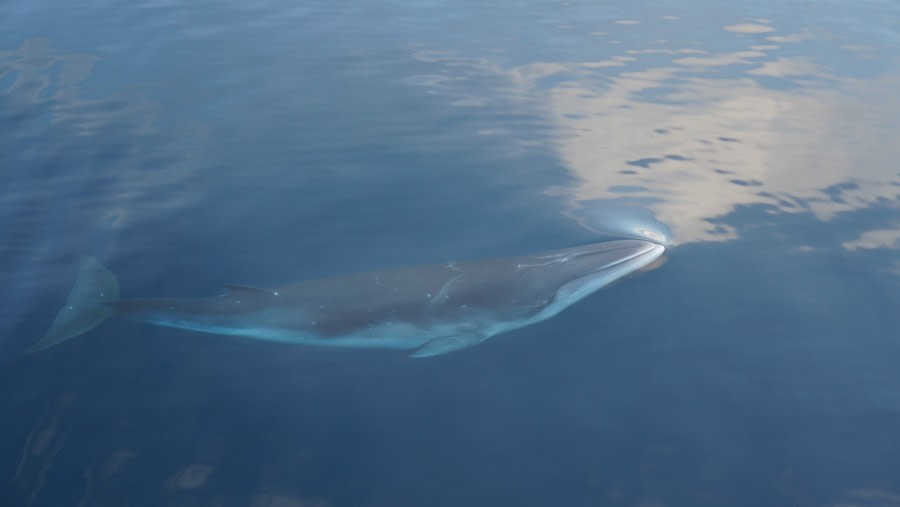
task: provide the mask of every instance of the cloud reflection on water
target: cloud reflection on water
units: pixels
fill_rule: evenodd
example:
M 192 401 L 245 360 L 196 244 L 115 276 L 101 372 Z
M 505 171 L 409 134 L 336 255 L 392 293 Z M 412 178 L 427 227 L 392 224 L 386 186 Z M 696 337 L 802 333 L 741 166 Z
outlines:
M 799 56 L 781 45 L 815 40 L 811 31 L 781 34 L 764 19 L 724 26 L 722 38 L 734 38 L 742 47 L 726 52 L 710 52 L 688 43 L 663 42 L 658 48 L 627 49 L 601 61 L 561 62 L 536 62 L 507 68 L 494 61 L 415 49 L 415 58 L 445 66 L 443 83 L 477 72 L 505 78 L 509 87 L 497 91 L 536 108 L 551 121 L 550 146 L 574 177 L 574 184 L 548 190 L 566 200 L 569 214 L 581 221 L 592 205 L 627 198 L 648 208 L 672 229 L 677 243 L 736 239 L 737 230 L 713 220 L 746 205 L 766 205 L 774 213 L 808 212 L 825 222 L 842 213 L 900 201 L 900 173 L 891 166 L 900 156 L 900 145 L 893 140 L 900 124 L 900 75 L 894 62 L 885 62 L 880 72 L 871 77 L 848 77 L 836 70 L 842 57 L 810 51 L 819 57 Z M 460 105 L 484 104 L 485 97 L 455 101 Z
M 54 227 L 84 231 L 86 245 L 70 248 L 102 255 L 110 245 L 95 241 L 96 232 L 120 227 L 134 214 L 155 215 L 178 208 L 189 198 L 182 188 L 198 155 L 191 138 L 183 134 L 181 125 L 164 131 L 159 120 L 159 105 L 145 98 L 136 86 L 107 93 L 92 90 L 84 85 L 99 59 L 91 55 L 68 52 L 55 48 L 48 38 L 33 38 L 24 41 L 17 49 L 0 51 L 0 118 L 12 128 L 0 142 L 0 164 L 7 170 L 5 185 L 0 192 L 0 223 L 31 233 Z M 46 250 L 48 254 L 62 251 L 53 238 L 64 236 L 47 231 L 34 235 L 48 245 L 44 248 L 25 242 L 16 242 L 15 248 L 24 259 Z

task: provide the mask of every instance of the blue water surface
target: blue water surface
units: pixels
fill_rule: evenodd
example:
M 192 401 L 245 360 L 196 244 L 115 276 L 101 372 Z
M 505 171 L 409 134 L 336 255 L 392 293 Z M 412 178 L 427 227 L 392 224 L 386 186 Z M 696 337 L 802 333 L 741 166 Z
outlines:
M 0 506 L 699 506 L 900 506 L 900 11 L 897 1 L 561 1 L 173 2 L 6 0 L 0 9 Z M 649 233 L 671 245 L 664 266 L 605 289 L 552 319 L 449 355 L 415 361 L 396 351 L 321 349 L 202 334 L 113 319 L 83 336 L 36 354 L 21 354 L 46 331 L 74 281 L 80 254 L 96 256 L 115 272 L 125 297 L 199 297 L 218 294 L 226 282 L 268 287 L 303 279 L 441 261 L 521 254 Z

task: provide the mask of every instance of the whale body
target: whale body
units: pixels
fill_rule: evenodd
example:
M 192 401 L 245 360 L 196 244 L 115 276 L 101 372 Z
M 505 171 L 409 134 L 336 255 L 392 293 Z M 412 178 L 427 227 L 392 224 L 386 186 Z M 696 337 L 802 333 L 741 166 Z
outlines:
M 664 254 L 664 246 L 641 240 L 620 240 L 512 257 L 446 263 L 310 280 L 274 288 L 262 288 L 240 285 L 226 285 L 227 294 L 197 299 L 120 299 L 116 277 L 94 258 L 83 257 L 76 284 L 50 329 L 28 352 L 40 350 L 82 334 L 116 313 L 137 321 L 216 334 L 309 345 L 411 350 L 411 357 L 434 356 L 472 346 L 492 336 L 546 320 L 617 279 L 650 264 Z

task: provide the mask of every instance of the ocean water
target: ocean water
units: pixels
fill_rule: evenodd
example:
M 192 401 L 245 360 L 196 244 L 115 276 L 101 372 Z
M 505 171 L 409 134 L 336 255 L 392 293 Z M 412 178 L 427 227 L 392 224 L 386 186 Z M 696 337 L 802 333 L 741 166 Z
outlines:
M 765 1 L 742 4 L 704 0 L 617 2 L 568 1 L 154 2 L 6 0 L 0 11 L 0 506 L 699 506 L 897 506 L 900 501 L 900 6 L 894 1 Z M 198 297 L 218 294 L 227 282 L 263 286 L 366 270 L 563 248 L 649 231 L 670 240 L 666 264 L 601 291 L 554 318 L 449 355 L 415 361 L 396 351 L 321 349 L 209 335 L 112 319 L 81 337 L 36 354 L 21 354 L 46 330 L 73 284 L 80 254 L 96 256 L 116 274 L 125 297 Z

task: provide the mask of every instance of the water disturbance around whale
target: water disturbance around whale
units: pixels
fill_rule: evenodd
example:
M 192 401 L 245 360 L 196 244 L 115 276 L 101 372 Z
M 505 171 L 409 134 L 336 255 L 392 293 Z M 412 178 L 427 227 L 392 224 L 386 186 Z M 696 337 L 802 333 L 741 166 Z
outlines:
M 447 263 L 356 274 L 300 282 L 275 288 L 259 288 L 242 285 L 226 285 L 227 294 L 199 299 L 120 299 L 116 277 L 95 259 L 83 256 L 74 288 L 47 333 L 25 352 L 35 352 L 83 334 L 116 313 L 137 321 L 216 334 L 241 336 L 255 339 L 324 346 L 412 350 L 411 357 L 433 356 L 472 346 L 492 336 L 545 320 L 617 279 L 649 265 L 665 252 L 664 246 L 644 240 L 620 240 L 512 257 Z

